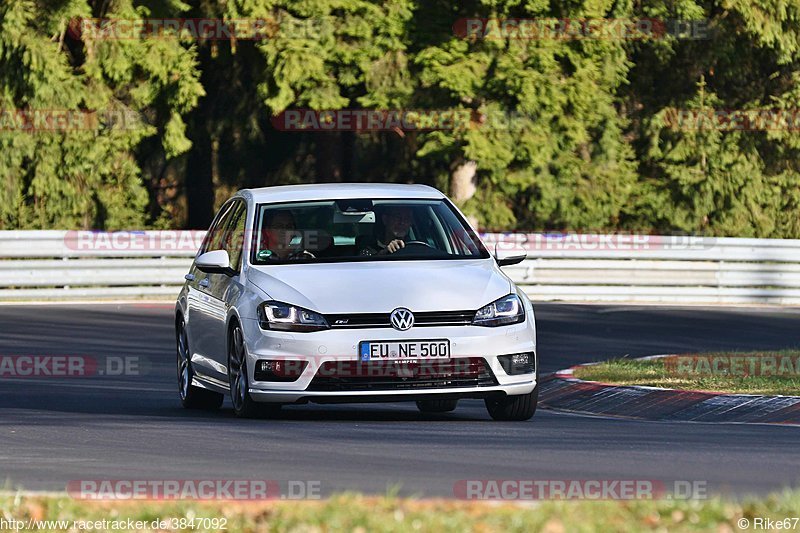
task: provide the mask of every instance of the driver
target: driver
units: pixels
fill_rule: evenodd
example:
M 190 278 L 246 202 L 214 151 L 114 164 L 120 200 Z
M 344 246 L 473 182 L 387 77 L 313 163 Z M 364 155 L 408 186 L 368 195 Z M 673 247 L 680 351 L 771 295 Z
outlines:
M 413 214 L 412 209 L 408 207 L 394 206 L 386 209 L 382 215 L 381 219 L 384 227 L 384 234 L 378 238 L 372 238 L 370 242 L 365 243 L 359 251 L 359 255 L 382 255 L 394 253 L 405 246 L 409 231 L 413 221 Z

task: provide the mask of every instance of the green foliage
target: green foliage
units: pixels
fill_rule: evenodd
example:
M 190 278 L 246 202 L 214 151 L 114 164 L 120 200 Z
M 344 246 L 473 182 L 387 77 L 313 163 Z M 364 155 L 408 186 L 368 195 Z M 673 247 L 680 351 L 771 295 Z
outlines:
M 436 104 L 444 107 L 467 106 L 486 119 L 468 130 L 429 135 L 423 142 L 420 154 L 430 153 L 427 142 L 437 146 L 436 155 L 443 147 L 478 163 L 479 186 L 494 193 L 481 196 L 480 205 L 493 196 L 498 201 L 477 212 L 485 226 L 499 228 L 512 226 L 537 227 L 606 228 L 615 226 L 621 210 L 632 192 L 636 177 L 633 151 L 623 138 L 626 122 L 615 107 L 615 92 L 624 81 L 629 66 L 622 41 L 604 40 L 572 41 L 545 39 L 469 40 L 452 34 L 445 42 L 423 48 L 415 60 L 420 69 L 421 90 L 437 94 Z M 551 17 L 594 18 L 618 16 L 614 2 L 597 2 L 549 7 L 533 4 L 525 8 L 510 3 L 485 2 L 457 16 L 496 19 L 510 17 L 533 18 Z
M 323 110 L 355 106 L 383 108 L 402 104 L 412 89 L 406 69 L 405 43 L 406 27 L 412 16 L 412 2 L 408 0 L 390 0 L 383 2 L 360 0 L 321 0 L 317 1 L 269 0 L 240 0 L 230 3 L 220 2 L 223 18 L 261 18 L 274 21 L 276 25 L 275 37 L 260 41 L 257 47 L 264 60 L 263 80 L 259 83 L 258 90 L 269 113 L 275 115 L 291 106 Z
M 691 119 L 676 126 L 675 118 L 684 113 L 711 116 L 716 111 L 755 114 L 769 110 L 791 114 L 800 109 L 797 21 L 800 6 L 797 2 L 779 3 L 768 0 L 726 2 L 722 13 L 706 4 L 698 4 L 690 10 L 694 17 L 708 18 L 711 31 L 707 40 L 670 40 L 654 45 L 636 46 L 631 57 L 638 63 L 620 97 L 627 109 L 642 109 L 632 114 L 632 133 L 639 163 L 639 177 L 632 205 L 624 211 L 623 224 L 636 228 L 729 236 L 782 237 L 797 238 L 800 234 L 797 216 L 799 178 L 797 129 L 786 128 L 787 123 L 763 127 L 728 127 L 712 120 L 698 121 Z
M 9 0 L 0 7 L 0 105 L 6 125 L 0 132 L 0 176 L 3 186 L 0 201 L 0 228 L 132 228 L 144 226 L 148 198 L 135 152 L 143 139 L 158 134 L 169 157 L 189 149 L 181 114 L 193 107 L 202 92 L 191 49 L 175 41 L 161 39 L 127 40 L 92 40 L 91 34 L 80 34 L 78 20 L 85 17 L 134 18 L 147 14 L 145 8 L 134 8 L 130 2 L 112 2 L 109 12 L 99 13 L 92 2 L 76 0 L 40 4 L 23 0 Z M 72 127 L 23 128 L 25 115 L 48 120 L 71 112 L 78 122 Z
M 781 127 L 750 130 L 675 122 L 682 113 L 712 114 L 717 110 L 779 110 L 790 115 L 800 108 L 800 4 L 797 0 L 727 0 L 719 5 L 698 0 L 619 2 L 609 0 L 424 2 L 420 0 L 215 0 L 207 1 L 59 0 L 52 2 L 7 0 L 0 7 L 0 109 L 97 111 L 97 128 L 30 133 L 5 126 L 15 115 L 0 115 L 0 228 L 177 226 L 205 224 L 213 205 L 235 188 L 326 180 L 422 182 L 448 189 L 452 172 L 468 160 L 477 163 L 476 194 L 462 206 L 488 229 L 628 230 L 764 237 L 800 237 L 800 137 L 797 129 Z M 691 20 L 708 35 L 663 35 L 642 39 L 466 38 L 453 30 L 457 20 L 469 18 L 670 19 Z M 453 111 L 468 119 L 447 130 L 351 133 L 280 132 L 271 125 L 271 118 L 292 107 L 322 110 L 350 108 Z M 133 18 L 166 17 L 270 20 L 273 32 L 264 40 L 203 41 L 186 38 L 95 39 L 69 23 L 82 17 Z

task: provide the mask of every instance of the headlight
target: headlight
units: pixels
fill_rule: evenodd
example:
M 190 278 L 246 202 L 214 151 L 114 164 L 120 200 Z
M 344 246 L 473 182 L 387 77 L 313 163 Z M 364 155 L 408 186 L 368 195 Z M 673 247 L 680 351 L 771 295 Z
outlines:
M 286 331 L 307 332 L 328 329 L 329 325 L 323 316 L 315 312 L 303 308 L 280 302 L 273 301 L 269 301 L 261 304 L 258 309 L 259 320 L 260 326 L 264 329 Z
M 513 324 L 523 322 L 525 318 L 524 309 L 522 303 L 516 294 L 511 294 L 483 307 L 477 311 L 472 325 L 495 327 L 496 326 Z

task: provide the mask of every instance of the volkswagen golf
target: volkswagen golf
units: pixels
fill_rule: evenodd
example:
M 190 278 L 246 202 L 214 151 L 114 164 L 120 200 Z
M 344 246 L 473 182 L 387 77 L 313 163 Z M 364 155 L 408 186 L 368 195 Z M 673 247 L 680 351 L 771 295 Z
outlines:
M 228 394 L 237 417 L 269 416 L 286 404 L 414 401 L 421 412 L 438 413 L 454 411 L 460 398 L 482 399 L 494 420 L 529 420 L 536 411 L 538 366 L 533 304 L 499 267 L 518 263 L 526 257 L 495 248 L 490 252 L 464 216 L 444 194 L 426 185 L 333 184 L 283 186 L 238 191 L 218 211 L 187 275 L 175 307 L 178 382 L 181 402 L 187 408 L 219 408 Z

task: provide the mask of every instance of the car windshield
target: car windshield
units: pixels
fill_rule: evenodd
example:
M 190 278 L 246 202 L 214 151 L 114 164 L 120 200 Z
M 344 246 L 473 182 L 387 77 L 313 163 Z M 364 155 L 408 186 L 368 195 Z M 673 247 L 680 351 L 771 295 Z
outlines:
M 384 200 L 372 199 L 351 199 L 298 202 L 279 204 L 260 204 L 256 212 L 253 253 L 253 264 L 361 261 L 381 261 L 411 259 L 461 259 L 490 257 L 477 236 L 450 205 L 443 200 L 399 199 Z

